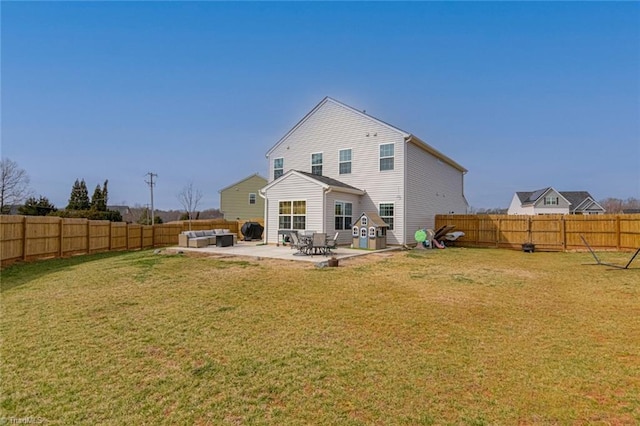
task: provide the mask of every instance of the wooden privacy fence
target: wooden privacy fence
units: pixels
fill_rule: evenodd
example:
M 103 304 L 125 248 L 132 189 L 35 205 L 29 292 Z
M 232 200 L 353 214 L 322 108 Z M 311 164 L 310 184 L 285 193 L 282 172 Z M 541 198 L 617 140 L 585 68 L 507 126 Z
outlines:
M 3 266 L 16 261 L 28 261 L 46 258 L 51 258 L 110 251 L 129 250 L 158 247 L 178 244 L 178 237 L 181 232 L 187 230 L 227 229 L 241 238 L 240 231 L 244 221 L 226 221 L 221 219 L 173 222 L 151 226 L 118 222 L 53 217 L 0 215 L 0 261 Z M 259 219 L 254 221 L 263 222 Z
M 543 215 L 533 216 L 511 215 L 436 215 L 436 228 L 446 225 L 455 225 L 455 231 L 461 231 L 466 234 L 455 242 L 456 246 L 477 247 L 493 247 L 521 249 L 523 243 L 534 243 L 536 250 L 551 251 L 587 250 L 580 236 L 583 235 L 592 248 L 603 250 L 634 250 L 640 247 L 640 215 L 635 214 L 627 215 Z

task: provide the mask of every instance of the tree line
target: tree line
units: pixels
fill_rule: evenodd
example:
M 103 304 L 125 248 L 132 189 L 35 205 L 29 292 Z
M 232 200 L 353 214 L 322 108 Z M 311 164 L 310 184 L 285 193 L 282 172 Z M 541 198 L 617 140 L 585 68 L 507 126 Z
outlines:
M 30 179 L 25 170 L 20 168 L 17 163 L 7 158 L 3 158 L 0 163 L 0 214 L 10 214 L 13 208 L 17 207 L 17 213 L 22 215 L 39 216 L 55 216 L 69 218 L 85 218 L 97 220 L 123 221 L 123 217 L 120 211 L 108 208 L 108 179 L 101 185 L 96 186 L 91 197 L 84 179 L 76 179 L 72 187 L 68 202 L 65 208 L 60 210 L 46 197 L 41 195 L 37 197 L 33 195 L 29 187 Z M 192 220 L 223 217 L 219 209 L 209 209 L 201 212 L 196 210 L 203 194 L 190 183 L 176 196 L 184 208 L 184 212 L 165 212 L 156 210 L 153 214 L 154 218 L 153 223 L 159 224 L 167 220 Z M 127 221 L 148 225 L 152 223 L 150 209 L 134 207 L 126 209 L 135 215 L 127 214 Z

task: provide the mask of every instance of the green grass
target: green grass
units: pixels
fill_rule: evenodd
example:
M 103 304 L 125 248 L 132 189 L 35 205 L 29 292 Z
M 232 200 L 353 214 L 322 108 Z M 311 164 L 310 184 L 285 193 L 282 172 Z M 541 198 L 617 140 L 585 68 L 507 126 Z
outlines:
M 446 250 L 399 252 L 340 261 L 342 267 L 319 269 L 307 264 L 280 261 L 203 258 L 141 252 L 96 255 L 13 266 L 2 271 L 1 364 L 0 418 L 40 417 L 50 424 L 328 424 L 332 425 L 397 424 L 417 425 L 572 424 L 640 424 L 640 265 L 625 271 L 582 265 L 592 260 L 587 253 L 526 253 L 502 250 L 450 248 Z M 602 253 L 607 262 L 626 263 L 628 253 Z

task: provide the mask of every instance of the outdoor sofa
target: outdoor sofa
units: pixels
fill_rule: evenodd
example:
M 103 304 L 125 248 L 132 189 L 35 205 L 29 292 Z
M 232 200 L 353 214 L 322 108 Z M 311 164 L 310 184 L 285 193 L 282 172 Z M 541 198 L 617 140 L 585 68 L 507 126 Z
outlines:
M 179 246 L 182 247 L 201 248 L 210 245 L 219 245 L 218 242 L 223 239 L 218 237 L 228 236 L 232 238 L 224 238 L 224 240 L 229 241 L 234 246 L 237 242 L 237 238 L 236 234 L 232 233 L 227 229 L 216 229 L 212 230 L 190 231 L 183 231 L 179 236 Z

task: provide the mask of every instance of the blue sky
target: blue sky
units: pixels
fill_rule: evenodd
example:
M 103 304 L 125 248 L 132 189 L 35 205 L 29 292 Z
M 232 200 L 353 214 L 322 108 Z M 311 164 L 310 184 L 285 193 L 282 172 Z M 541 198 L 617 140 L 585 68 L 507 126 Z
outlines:
M 251 174 L 267 174 L 266 151 L 327 95 L 416 135 L 470 170 L 465 178 L 466 197 L 474 208 L 507 207 L 514 192 L 553 186 L 559 190 L 589 190 L 596 199 L 640 197 L 640 4 L 636 2 L 312 2 L 308 3 L 200 2 L 1 2 L 2 156 L 12 159 L 29 173 L 34 194 L 47 196 L 59 209 L 65 207 L 75 178 L 84 178 L 91 194 L 96 185 L 109 178 L 110 204 L 149 204 L 149 189 L 144 180 L 147 172 L 158 173 L 154 196 L 156 209 L 181 209 L 177 194 L 190 182 L 204 193 L 200 209 L 219 207 L 218 190 Z

